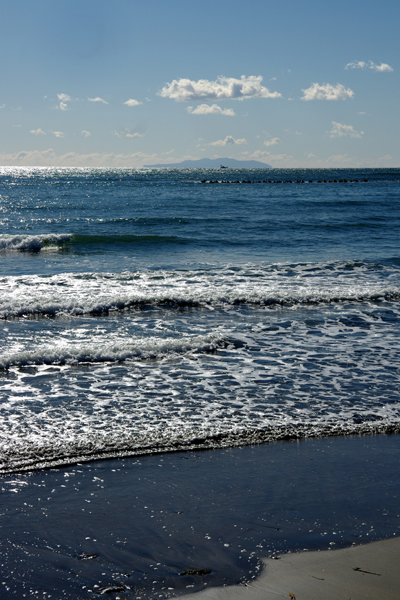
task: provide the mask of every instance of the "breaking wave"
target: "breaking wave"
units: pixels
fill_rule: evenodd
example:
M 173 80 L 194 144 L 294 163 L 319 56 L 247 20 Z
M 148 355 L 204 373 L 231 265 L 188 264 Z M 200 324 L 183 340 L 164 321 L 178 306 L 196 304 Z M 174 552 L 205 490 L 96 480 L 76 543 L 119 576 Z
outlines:
M 188 336 L 177 338 L 161 338 L 153 337 L 139 339 L 132 342 L 125 339 L 115 340 L 111 343 L 73 344 L 62 343 L 50 346 L 42 346 L 35 349 L 11 353 L 0 358 L 0 368 L 8 368 L 14 366 L 41 365 L 62 365 L 67 364 L 72 365 L 82 363 L 120 362 L 132 359 L 143 359 L 160 358 L 174 354 L 212 352 L 217 349 L 228 345 L 229 341 L 217 335 L 210 334 L 201 336 Z
M 381 282 L 341 284 L 337 281 L 321 281 L 317 278 L 311 281 L 283 283 L 271 280 L 243 280 L 239 277 L 231 281 L 213 280 L 204 276 L 195 281 L 182 279 L 178 280 L 174 276 L 162 278 L 151 277 L 128 281 L 116 278 L 89 277 L 85 279 L 67 275 L 48 278 L 27 277 L 22 281 L 0 281 L 0 319 L 28 316 L 58 316 L 103 315 L 117 311 L 136 310 L 151 307 L 177 308 L 178 309 L 196 307 L 211 310 L 229 308 L 241 305 L 269 307 L 355 302 L 398 301 L 400 297 L 400 287 L 396 285 L 385 285 Z
M 50 234 L 28 235 L 15 235 L 5 234 L 0 236 L 0 251 L 40 251 L 43 247 L 56 246 L 62 245 L 71 240 L 73 234 Z

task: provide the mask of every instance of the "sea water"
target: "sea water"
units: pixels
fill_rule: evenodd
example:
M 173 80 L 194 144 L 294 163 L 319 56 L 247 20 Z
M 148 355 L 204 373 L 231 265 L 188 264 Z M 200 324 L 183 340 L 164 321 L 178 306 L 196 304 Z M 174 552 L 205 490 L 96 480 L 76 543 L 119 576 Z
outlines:
M 131 456 L 167 450 L 226 447 L 293 437 L 398 431 L 400 424 L 399 381 L 400 355 L 400 170 L 142 170 L 47 168 L 2 168 L 0 172 L 0 433 L 1 473 L 77 463 L 97 458 Z

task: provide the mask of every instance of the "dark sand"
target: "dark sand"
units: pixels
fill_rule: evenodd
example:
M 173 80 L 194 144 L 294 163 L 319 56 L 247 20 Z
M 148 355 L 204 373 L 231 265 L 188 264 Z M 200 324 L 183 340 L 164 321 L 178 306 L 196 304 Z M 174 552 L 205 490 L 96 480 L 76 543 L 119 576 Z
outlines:
M 261 559 L 290 551 L 338 549 L 400 535 L 400 435 L 378 435 L 280 442 L 250 447 L 198 452 L 183 452 L 117 460 L 100 461 L 68 468 L 1 477 L 1 563 L 0 598 L 94 598 L 106 591 L 109 598 L 162 598 L 200 590 L 205 587 L 237 584 L 258 576 L 263 564 Z M 292 554 L 270 564 L 287 565 Z M 202 569 L 202 574 L 179 574 L 190 569 Z M 318 555 L 339 555 L 335 551 Z M 235 587 L 238 592 L 249 588 Z

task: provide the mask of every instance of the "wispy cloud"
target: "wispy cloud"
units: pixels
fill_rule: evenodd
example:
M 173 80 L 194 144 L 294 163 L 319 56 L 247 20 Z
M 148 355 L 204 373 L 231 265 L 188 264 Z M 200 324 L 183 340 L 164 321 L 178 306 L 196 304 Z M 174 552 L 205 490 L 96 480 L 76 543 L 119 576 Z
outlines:
M 93 102 L 99 102 L 104 104 L 108 104 L 109 103 L 100 97 L 92 98 L 87 97 L 88 101 Z
M 332 129 L 329 133 L 331 138 L 340 137 L 344 137 L 361 138 L 364 133 L 363 130 L 359 132 L 355 130 L 353 126 L 349 125 L 341 124 L 337 122 L 332 121 Z
M 57 97 L 60 102 L 59 104 L 59 108 L 64 111 L 68 110 L 68 102 L 72 101 L 72 98 L 68 95 L 64 93 L 59 93 L 61 94 L 57 94 Z
M 216 104 L 209 105 L 207 104 L 202 104 L 194 108 L 190 106 L 186 110 L 191 114 L 199 115 L 218 114 L 228 116 L 235 116 L 235 113 L 233 109 L 223 109 Z
M 142 152 L 138 152 L 127 154 L 101 153 L 83 154 L 71 152 L 61 155 L 57 155 L 54 149 L 50 148 L 44 151 L 25 151 L 9 154 L 4 153 L 0 155 L 0 164 L 4 166 L 68 166 L 119 167 L 123 168 L 126 167 L 139 166 L 149 161 L 156 161 L 159 157 L 155 154 L 146 154 Z
M 243 138 L 244 139 L 234 139 L 233 136 L 225 136 L 227 137 L 223 140 L 219 140 L 211 143 L 210 145 L 215 146 L 239 145 L 245 144 L 247 144 L 247 140 Z
M 269 151 L 257 150 L 248 157 L 249 159 L 258 160 L 264 160 L 269 162 L 267 163 L 272 163 L 276 162 L 280 164 L 286 165 L 290 164 L 294 160 L 293 156 L 285 154 L 271 154 Z
M 1 109 L 5 108 L 6 104 L 4 104 L 0 106 L 0 110 Z
M 143 103 L 135 99 L 128 99 L 127 101 L 122 104 L 129 106 L 130 107 L 134 107 L 142 104 Z
M 46 131 L 45 133 L 41 128 L 36 129 L 38 130 L 30 130 L 30 133 L 34 135 L 40 136 L 41 135 L 46 135 Z
M 372 61 L 364 62 L 366 61 L 355 61 L 348 63 L 345 67 L 345 69 L 364 69 L 362 70 L 368 69 L 373 70 L 377 72 L 392 72 L 394 69 L 386 63 L 381 63 L 379 66 Z
M 174 80 L 170 83 L 166 84 L 159 93 L 160 97 L 170 98 L 176 101 L 216 100 L 235 99 L 241 100 L 253 98 L 277 98 L 282 96 L 277 92 L 271 92 L 265 87 L 261 85 L 262 80 L 262 76 L 243 76 L 239 79 L 221 76 L 215 81 L 211 81 L 204 79 L 196 81 L 185 79 Z
M 85 138 L 86 136 L 86 138 L 91 136 L 91 133 L 89 131 L 85 130 L 84 129 L 81 133 Z
M 119 131 L 115 131 L 115 135 L 120 138 L 130 138 L 143 137 L 144 135 L 145 134 L 138 131 L 133 130 L 133 131 L 127 128 L 123 130 Z
M 323 100 L 336 101 L 341 99 L 344 100 L 348 98 L 352 98 L 354 96 L 354 92 L 349 88 L 346 89 L 343 85 L 339 83 L 335 85 L 329 84 L 323 84 L 313 83 L 310 87 L 306 89 L 302 89 L 304 94 L 301 99 L 306 101 L 315 100 Z
M 62 138 L 64 137 L 64 133 L 60 131 L 51 131 L 51 132 L 54 136 L 58 138 Z
M 276 137 L 270 140 L 264 141 L 264 145 L 268 147 L 271 146 L 278 144 L 280 142 L 280 138 Z

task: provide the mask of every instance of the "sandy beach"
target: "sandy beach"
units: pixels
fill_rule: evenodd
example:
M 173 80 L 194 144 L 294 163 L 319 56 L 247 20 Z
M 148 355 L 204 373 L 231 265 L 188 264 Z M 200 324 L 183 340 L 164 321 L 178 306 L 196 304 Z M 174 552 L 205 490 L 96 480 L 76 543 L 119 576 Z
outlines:
M 280 556 L 280 560 L 264 559 L 264 569 L 259 578 L 250 584 L 208 589 L 193 595 L 182 597 L 182 600 L 253 600 L 276 600 L 280 599 L 305 600 L 317 599 L 334 600 L 344 599 L 351 600 L 395 600 L 399 599 L 400 581 L 400 537 L 392 539 L 340 550 L 317 552 L 292 553 Z

